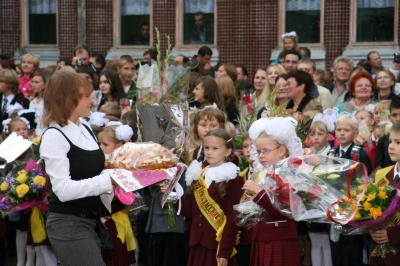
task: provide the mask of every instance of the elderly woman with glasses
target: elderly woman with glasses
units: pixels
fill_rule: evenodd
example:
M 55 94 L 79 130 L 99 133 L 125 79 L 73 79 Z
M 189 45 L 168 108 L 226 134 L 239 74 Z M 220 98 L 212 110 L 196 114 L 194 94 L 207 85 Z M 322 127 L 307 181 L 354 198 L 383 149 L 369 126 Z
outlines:
M 376 74 L 376 91 L 373 96 L 373 100 L 378 102 L 384 100 L 393 100 L 399 97 L 395 93 L 394 94 L 395 90 L 396 79 L 393 73 L 387 69 L 380 69 Z
M 368 105 L 372 104 L 375 105 L 375 103 L 372 98 L 375 91 L 375 83 L 373 79 L 370 74 L 364 71 L 361 71 L 353 76 L 350 80 L 349 87 L 348 91 L 351 97 L 349 101 L 342 103 L 337 105 L 338 111 L 339 113 L 345 111 L 350 113 L 363 109 Z

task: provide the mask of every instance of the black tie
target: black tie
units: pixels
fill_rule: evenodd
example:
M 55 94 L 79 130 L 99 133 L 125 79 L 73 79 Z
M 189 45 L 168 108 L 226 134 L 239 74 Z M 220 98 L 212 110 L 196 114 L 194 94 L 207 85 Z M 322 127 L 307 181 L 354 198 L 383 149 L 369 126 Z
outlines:
M 341 158 L 343 158 L 345 154 L 345 151 L 343 150 L 341 150 Z
M 394 185 L 396 185 L 400 178 L 398 174 L 395 176 L 393 183 L 394 181 Z

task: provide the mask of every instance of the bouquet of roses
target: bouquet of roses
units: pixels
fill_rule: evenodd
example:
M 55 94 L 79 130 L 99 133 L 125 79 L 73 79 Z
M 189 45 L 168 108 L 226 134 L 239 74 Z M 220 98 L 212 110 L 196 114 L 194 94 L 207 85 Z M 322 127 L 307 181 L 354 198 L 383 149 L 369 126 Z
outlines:
M 31 208 L 31 207 L 35 206 L 44 211 L 48 211 L 48 206 L 43 203 L 46 196 L 48 186 L 47 175 L 44 171 L 35 161 L 31 159 L 24 170 L 18 171 L 17 173 L 8 175 L 1 180 L 0 190 L 1 198 L 0 211 L 3 216 L 7 214 Z
M 303 156 L 293 157 L 283 160 L 275 165 L 270 167 L 264 168 L 251 177 L 255 182 L 264 189 L 272 204 L 281 214 L 296 221 L 305 220 L 310 220 L 318 222 L 330 223 L 329 217 L 333 215 L 343 223 L 349 222 L 355 215 L 357 210 L 352 207 L 357 208 L 366 189 L 368 178 L 365 167 L 357 162 L 339 158 L 335 158 L 318 155 L 313 155 L 309 156 Z M 349 198 L 344 188 L 348 185 L 356 185 L 362 189 L 360 195 L 354 198 Z M 327 210 L 339 200 L 337 199 L 342 199 L 341 211 L 343 210 L 339 216 L 332 212 L 327 214 Z M 253 196 L 245 192 L 242 202 L 245 202 L 249 197 Z M 258 218 L 261 213 L 259 210 L 257 214 L 253 214 L 250 218 Z M 240 219 L 244 212 L 237 214 L 237 218 Z
M 399 191 L 388 185 L 383 184 L 381 185 L 370 183 L 367 187 L 364 196 L 362 197 L 358 208 L 352 207 L 356 209 L 356 213 L 352 220 L 347 223 L 342 225 L 338 224 L 335 225 L 335 229 L 345 235 L 368 233 L 372 231 L 384 229 L 391 225 L 392 222 L 398 219 L 396 216 L 399 209 L 400 198 L 399 197 Z M 387 254 L 395 254 L 399 251 L 388 243 L 383 243 L 377 245 L 371 253 L 371 256 L 386 258 Z M 364 187 L 351 187 L 350 192 L 352 198 L 356 198 Z M 334 218 L 332 222 L 337 222 Z

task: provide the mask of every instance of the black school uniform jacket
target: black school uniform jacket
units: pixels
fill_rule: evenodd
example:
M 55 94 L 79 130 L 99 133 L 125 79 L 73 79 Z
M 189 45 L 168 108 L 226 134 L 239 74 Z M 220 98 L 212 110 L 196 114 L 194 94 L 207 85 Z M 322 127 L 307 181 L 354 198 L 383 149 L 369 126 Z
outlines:
M 23 108 L 28 109 L 29 107 L 29 100 L 21 96 L 17 95 L 15 95 L 13 99 L 10 103 L 7 103 L 7 105 L 13 105 L 17 103 L 19 103 Z M 4 131 L 3 130 L 3 126 L 1 122 L 9 118 L 8 114 L 3 115 L 1 111 L 3 107 L 3 95 L 4 94 L 0 93 L 0 132 Z
M 362 150 L 361 148 L 359 161 L 365 165 L 367 169 L 368 175 L 370 175 L 372 170 L 372 166 L 370 160 L 370 159 L 363 149 Z M 353 160 L 352 156 L 351 155 L 351 151 L 354 145 L 354 143 L 350 145 L 350 146 L 346 152 L 343 157 L 339 155 L 340 153 L 340 146 L 336 147 L 335 148 L 335 156 L 341 158 Z

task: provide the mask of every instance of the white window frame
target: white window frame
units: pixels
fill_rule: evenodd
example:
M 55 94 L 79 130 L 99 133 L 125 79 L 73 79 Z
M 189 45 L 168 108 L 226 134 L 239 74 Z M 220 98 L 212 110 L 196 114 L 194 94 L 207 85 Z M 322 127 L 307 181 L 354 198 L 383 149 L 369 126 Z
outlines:
M 214 43 L 212 44 L 184 44 L 183 41 L 184 40 L 183 35 L 183 28 L 184 4 L 184 0 L 176 0 L 176 43 L 175 48 L 180 50 L 182 51 L 187 50 L 191 50 L 195 49 L 197 53 L 198 48 L 202 47 L 203 46 L 207 46 L 214 50 L 215 49 L 217 49 L 217 0 L 213 0 L 214 2 L 214 19 L 213 23 L 214 27 Z
M 121 20 L 120 9 L 120 5 L 121 1 L 119 0 L 114 0 L 113 3 L 113 48 L 118 49 L 129 49 L 136 48 L 140 50 L 146 50 L 152 47 L 153 45 L 153 0 L 149 0 L 150 2 L 150 9 L 149 20 L 150 30 L 149 45 L 121 45 L 121 40 L 120 42 L 121 35 L 120 30 Z
M 21 46 L 25 48 L 58 48 L 59 39 L 58 36 L 59 31 L 58 30 L 58 0 L 55 0 L 56 4 L 56 44 L 30 44 L 29 41 L 29 19 L 28 4 L 28 0 L 21 0 L 20 4 L 21 24 Z
M 288 31 L 287 29 L 286 31 L 286 0 L 285 1 L 281 0 L 283 1 L 279 1 L 278 11 L 279 9 L 280 11 L 278 15 L 278 37 L 277 35 L 278 43 L 278 49 L 281 50 L 283 49 L 283 44 L 282 40 L 281 35 Z M 321 0 L 320 5 L 321 5 L 320 10 L 320 39 L 319 43 L 299 43 L 299 47 L 304 46 L 310 49 L 324 49 L 324 10 L 325 12 L 324 6 L 325 0 Z
M 394 37 L 393 35 L 394 42 L 356 42 L 357 18 L 357 0 L 351 0 L 350 13 L 350 41 L 348 47 L 349 48 L 355 47 L 362 48 L 376 47 L 378 46 L 382 48 L 391 48 L 398 49 L 398 32 L 399 12 L 399 1 L 395 0 L 394 15 Z

